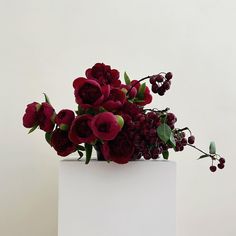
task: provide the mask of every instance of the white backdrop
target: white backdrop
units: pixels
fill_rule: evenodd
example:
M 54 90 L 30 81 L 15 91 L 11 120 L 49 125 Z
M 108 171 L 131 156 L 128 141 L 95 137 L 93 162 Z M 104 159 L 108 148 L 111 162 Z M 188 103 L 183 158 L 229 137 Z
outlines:
M 21 121 L 25 105 L 33 101 L 43 101 L 42 93 L 46 91 L 57 111 L 62 108 L 75 108 L 72 84 L 73 79 L 83 74 L 86 69 L 98 61 L 110 64 L 122 72 L 127 71 L 133 79 L 162 71 L 172 71 L 174 75 L 171 90 L 163 97 L 156 97 L 152 105 L 161 108 L 170 107 L 177 116 L 179 127 L 189 126 L 195 134 L 198 146 L 207 149 L 210 141 L 215 140 L 219 152 L 227 158 L 226 168 L 213 174 L 208 169 L 210 160 L 197 161 L 198 153 L 189 149 L 181 153 L 171 153 L 171 160 L 177 160 L 177 236 L 223 236 L 235 236 L 236 200 L 235 168 L 236 157 L 234 133 L 236 129 L 235 119 L 236 111 L 235 104 L 236 100 L 235 89 L 236 43 L 235 16 L 236 4 L 234 0 L 181 0 L 177 1 L 163 0 L 130 1 L 124 0 L 117 1 L 105 0 L 97 1 L 85 0 L 69 1 L 0 0 L 0 38 L 1 120 L 0 125 L 1 135 L 0 182 L 0 235 L 9 236 L 57 236 L 57 175 L 59 159 L 44 140 L 43 132 L 38 131 L 29 136 Z

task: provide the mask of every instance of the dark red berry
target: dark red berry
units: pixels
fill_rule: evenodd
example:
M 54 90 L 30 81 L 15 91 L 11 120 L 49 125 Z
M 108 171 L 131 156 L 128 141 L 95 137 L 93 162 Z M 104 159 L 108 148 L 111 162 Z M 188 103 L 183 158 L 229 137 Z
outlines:
M 217 169 L 217 167 L 212 165 L 213 166 L 209 166 L 211 167 L 209 168 L 211 172 L 215 172 Z
M 156 77 L 156 81 L 159 82 L 163 82 L 164 78 L 162 75 L 158 74 Z
M 163 96 L 164 95 L 166 90 L 165 90 L 163 86 L 161 86 L 160 88 L 159 86 L 157 93 L 161 96 Z
M 152 84 L 152 91 L 153 93 L 157 93 L 159 88 L 160 87 L 156 84 Z
M 149 80 L 151 84 L 155 84 L 157 80 L 156 81 L 156 76 L 151 76 Z
M 222 169 L 226 166 L 222 163 L 220 163 L 217 165 L 219 169 Z
M 169 90 L 170 88 L 170 83 L 167 81 L 166 80 L 163 84 L 163 87 L 166 89 L 164 90 Z
M 195 140 L 195 138 L 192 134 L 190 137 L 189 135 L 188 142 L 190 144 L 194 144 Z
M 220 158 L 219 161 L 222 165 L 223 164 L 225 163 L 225 159 L 224 158 Z
M 165 77 L 167 80 L 171 80 L 173 76 L 174 75 L 170 72 L 166 73 Z
M 182 138 L 181 142 L 183 146 L 186 146 L 187 144 L 187 139 L 186 138 Z

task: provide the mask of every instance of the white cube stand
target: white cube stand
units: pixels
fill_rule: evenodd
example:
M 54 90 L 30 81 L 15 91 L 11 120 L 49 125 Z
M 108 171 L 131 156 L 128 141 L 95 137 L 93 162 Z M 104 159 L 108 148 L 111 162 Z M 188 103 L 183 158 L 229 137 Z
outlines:
M 153 161 L 134 161 L 124 165 L 117 164 L 98 161 L 92 161 L 87 165 L 82 161 L 61 161 L 59 173 L 59 211 L 58 236 L 175 236 L 176 228 L 176 163 L 169 161 Z

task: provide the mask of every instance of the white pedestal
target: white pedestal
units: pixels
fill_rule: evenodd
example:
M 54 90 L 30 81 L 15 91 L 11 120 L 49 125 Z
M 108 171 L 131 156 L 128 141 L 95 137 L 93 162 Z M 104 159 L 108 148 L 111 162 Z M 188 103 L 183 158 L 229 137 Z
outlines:
M 58 235 L 61 236 L 175 236 L 176 212 L 176 166 L 174 162 L 166 161 L 156 161 L 136 161 L 123 165 L 112 163 L 93 161 L 86 165 L 81 161 L 61 161 L 59 175 L 59 216 Z

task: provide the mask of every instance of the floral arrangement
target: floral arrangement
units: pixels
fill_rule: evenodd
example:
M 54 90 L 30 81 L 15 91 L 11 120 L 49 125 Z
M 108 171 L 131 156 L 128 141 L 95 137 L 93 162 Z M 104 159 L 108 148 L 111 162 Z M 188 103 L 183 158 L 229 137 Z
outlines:
M 215 143 L 211 141 L 208 153 L 194 146 L 195 138 L 188 127 L 178 128 L 175 126 L 177 119 L 175 115 L 169 111 L 169 108 L 161 110 L 156 108 L 150 109 L 145 109 L 145 105 L 152 103 L 152 96 L 148 87 L 144 81 L 149 81 L 151 85 L 151 91 L 156 94 L 163 96 L 170 88 L 173 75 L 171 72 L 166 73 L 162 72 L 158 74 L 145 77 L 139 80 L 131 80 L 125 71 L 124 78 L 125 83 L 121 83 L 119 71 L 110 67 L 102 63 L 97 63 L 91 68 L 87 69 L 85 73 L 86 77 L 82 77 L 76 78 L 73 82 L 75 100 L 79 108 L 75 111 L 64 109 L 56 113 L 46 94 L 44 94 L 46 101 L 41 103 L 35 102 L 28 104 L 23 117 L 23 123 L 24 127 L 29 128 L 29 133 L 33 132 L 38 127 L 45 132 L 45 137 L 47 141 L 56 151 L 58 155 L 64 157 L 74 152 L 78 152 L 79 159 L 83 157 L 84 151 L 86 158 L 85 164 L 90 162 L 93 146 L 97 152 L 98 160 L 112 161 L 116 163 L 122 164 L 142 158 L 146 160 L 162 158 L 168 159 L 169 155 L 169 150 L 172 149 L 176 152 L 183 151 L 187 145 L 203 153 L 198 159 L 207 158 L 211 159 L 210 171 L 214 172 L 218 169 L 223 169 L 225 165 L 225 159 L 216 153 Z

